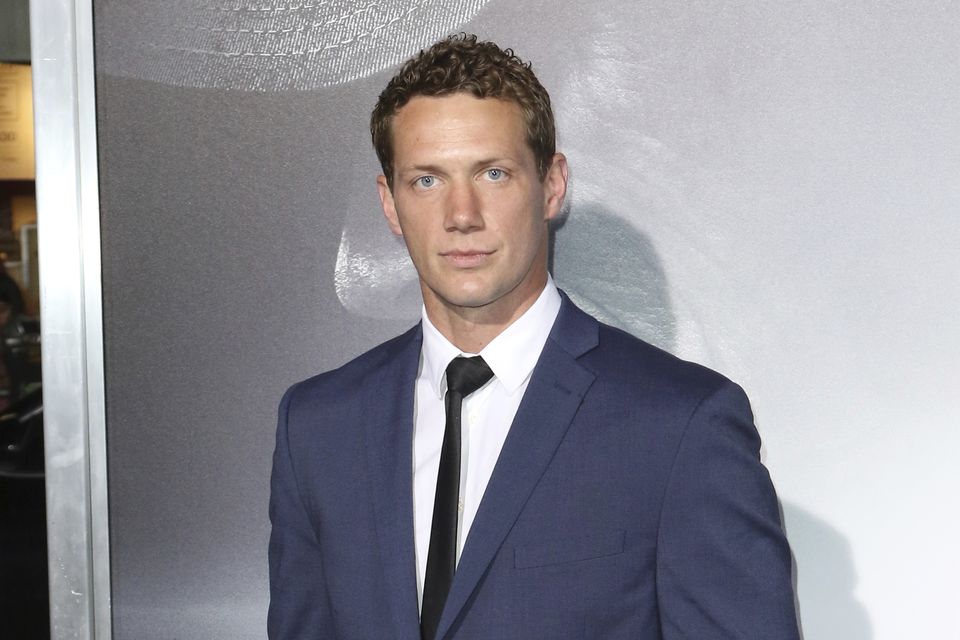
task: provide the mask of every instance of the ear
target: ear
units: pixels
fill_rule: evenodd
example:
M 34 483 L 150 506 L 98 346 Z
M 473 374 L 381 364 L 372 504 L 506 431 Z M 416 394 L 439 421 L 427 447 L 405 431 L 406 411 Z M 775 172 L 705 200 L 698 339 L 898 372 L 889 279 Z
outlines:
M 567 188 L 568 178 L 568 170 L 566 158 L 562 153 L 556 153 L 553 157 L 549 168 L 544 178 L 543 184 L 544 188 L 544 220 L 551 220 L 559 214 L 562 208 Z
M 403 235 L 393 196 L 392 191 L 384 175 L 377 176 L 377 187 L 384 215 L 391 230 L 395 235 L 399 236 Z

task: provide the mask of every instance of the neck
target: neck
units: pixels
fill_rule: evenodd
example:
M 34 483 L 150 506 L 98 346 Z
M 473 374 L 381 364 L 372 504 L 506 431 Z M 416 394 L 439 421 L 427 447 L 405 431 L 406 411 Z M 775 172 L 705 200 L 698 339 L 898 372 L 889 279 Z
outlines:
M 428 318 L 443 336 L 464 353 L 476 354 L 526 312 L 536 301 L 546 285 L 547 280 L 545 272 L 543 279 L 533 286 L 527 286 L 525 291 L 519 291 L 519 287 L 502 298 L 490 304 L 479 307 L 463 307 L 452 305 L 431 296 L 424 296 L 424 304 Z

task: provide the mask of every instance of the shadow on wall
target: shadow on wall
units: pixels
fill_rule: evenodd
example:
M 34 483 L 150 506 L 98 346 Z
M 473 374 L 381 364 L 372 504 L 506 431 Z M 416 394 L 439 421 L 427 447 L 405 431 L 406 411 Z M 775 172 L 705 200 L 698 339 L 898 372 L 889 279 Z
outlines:
M 649 238 L 626 221 L 598 203 L 574 203 L 555 225 L 551 240 L 551 270 L 558 285 L 582 308 L 604 322 L 622 329 L 667 351 L 674 351 L 676 344 L 676 320 L 670 300 L 667 280 L 660 259 Z
M 794 554 L 794 585 L 798 600 L 798 611 L 802 626 L 802 637 L 806 640 L 869 640 L 873 638 L 873 630 L 867 610 L 855 597 L 857 578 L 851 545 L 843 535 L 823 520 L 792 504 L 784 502 L 781 506 L 784 525 Z

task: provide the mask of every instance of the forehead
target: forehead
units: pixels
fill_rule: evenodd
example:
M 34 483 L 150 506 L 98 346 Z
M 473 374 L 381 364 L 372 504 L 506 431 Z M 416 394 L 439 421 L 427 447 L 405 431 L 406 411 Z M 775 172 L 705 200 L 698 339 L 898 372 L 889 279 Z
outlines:
M 511 148 L 514 154 L 527 147 L 524 120 L 520 107 L 515 102 L 494 98 L 477 98 L 466 92 L 443 96 L 416 96 L 400 109 L 392 120 L 391 132 L 395 154 L 399 157 L 426 152 L 439 153 L 459 150 L 504 149 Z
M 496 98 L 478 98 L 468 93 L 457 93 L 443 96 L 415 96 L 394 115 L 391 128 L 395 136 L 414 130 L 419 132 L 427 130 L 454 130 L 460 128 L 483 127 L 491 134 L 503 133 L 514 134 L 524 132 L 524 118 L 519 106 L 515 102 Z

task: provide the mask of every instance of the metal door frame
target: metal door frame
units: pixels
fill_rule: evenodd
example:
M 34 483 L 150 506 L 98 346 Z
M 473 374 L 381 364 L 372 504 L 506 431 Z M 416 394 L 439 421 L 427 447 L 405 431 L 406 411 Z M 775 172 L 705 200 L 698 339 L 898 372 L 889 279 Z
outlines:
M 30 0 L 36 166 L 46 480 L 50 613 L 53 640 L 111 640 L 110 587 L 99 200 L 98 186 L 92 4 L 89 0 Z

